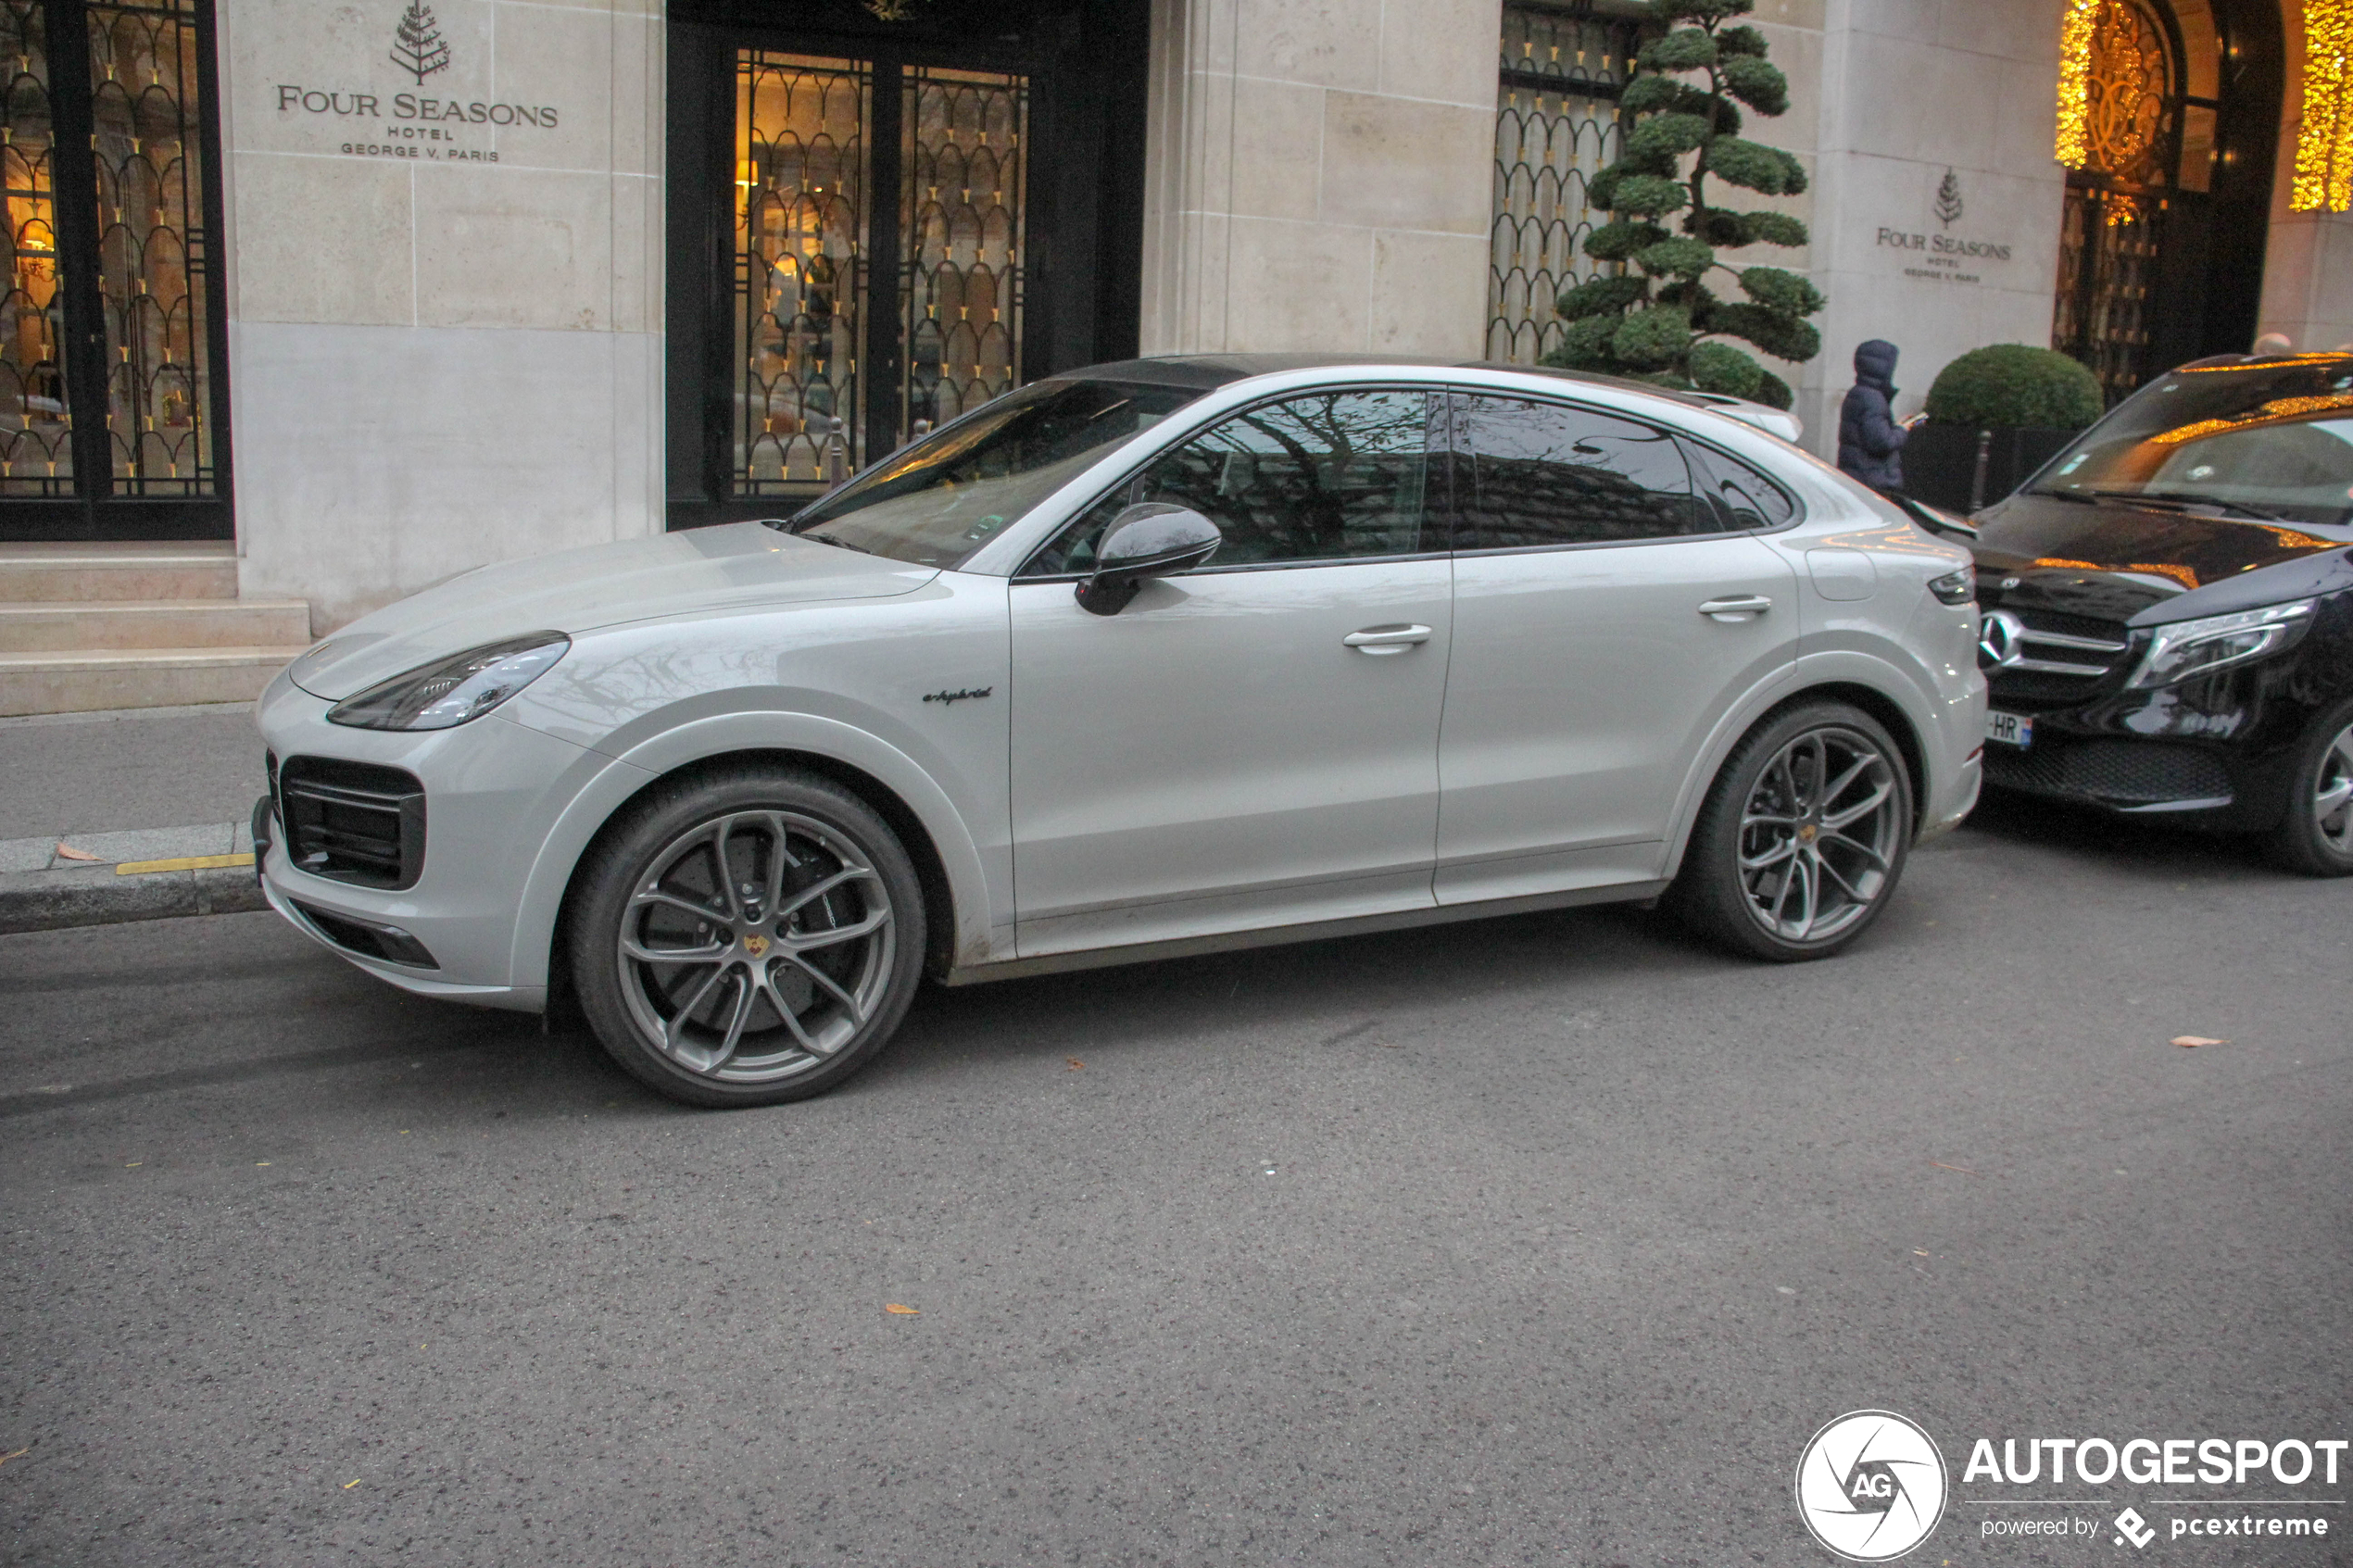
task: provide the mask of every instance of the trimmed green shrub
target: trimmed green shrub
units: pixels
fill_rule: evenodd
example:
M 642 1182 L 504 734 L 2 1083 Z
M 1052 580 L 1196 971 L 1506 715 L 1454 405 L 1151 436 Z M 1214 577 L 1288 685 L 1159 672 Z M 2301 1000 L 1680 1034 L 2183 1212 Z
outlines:
M 1924 405 L 1931 420 L 1977 428 L 2030 428 L 2079 429 L 2093 423 L 2104 411 L 2102 390 L 2093 372 L 2073 358 L 2051 349 L 2011 344 L 1980 347 L 1956 358 L 1937 376 Z
M 1792 389 L 1727 339 L 1739 338 L 1778 358 L 1800 362 L 1818 353 L 1819 332 L 1806 318 L 1823 308 L 1822 295 L 1802 276 L 1772 267 L 1734 270 L 1717 253 L 1759 244 L 1798 248 L 1809 243 L 1806 225 L 1785 214 L 1711 207 L 1708 181 L 1773 195 L 1796 194 L 1807 187 L 1804 169 L 1791 154 L 1742 137 L 1743 112 L 1775 118 L 1788 108 L 1787 79 L 1768 61 L 1766 38 L 1754 27 L 1725 25 L 1753 9 L 1754 0 L 1648 0 L 1647 18 L 1669 30 L 1643 46 L 1619 104 L 1629 119 L 1622 157 L 1590 182 L 1590 206 L 1613 216 L 1584 242 L 1589 257 L 1631 269 L 1570 288 L 1558 300 L 1567 330 L 1546 363 L 1645 379 L 1670 387 L 1726 393 L 1787 408 Z M 1743 297 L 1723 297 L 1707 284 L 1717 273 L 1733 278 Z

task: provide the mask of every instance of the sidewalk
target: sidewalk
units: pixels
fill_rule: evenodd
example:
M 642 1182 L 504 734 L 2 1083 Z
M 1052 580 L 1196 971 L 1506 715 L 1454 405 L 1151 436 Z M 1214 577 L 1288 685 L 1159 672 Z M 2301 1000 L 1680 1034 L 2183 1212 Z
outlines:
M 250 810 L 265 787 L 261 744 L 247 704 L 0 719 L 0 934 L 264 908 L 251 868 Z

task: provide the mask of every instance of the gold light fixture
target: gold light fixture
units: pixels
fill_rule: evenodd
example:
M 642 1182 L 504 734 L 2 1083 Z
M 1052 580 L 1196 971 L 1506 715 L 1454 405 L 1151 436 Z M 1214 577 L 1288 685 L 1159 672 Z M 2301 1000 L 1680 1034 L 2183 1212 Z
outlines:
M 2304 0 L 2305 44 L 2303 119 L 2299 131 L 2291 194 L 2291 209 L 2298 211 L 2353 211 L 2353 0 Z
M 2107 0 L 2068 0 L 2062 24 L 2060 69 L 2057 97 L 2057 125 L 2055 152 L 2057 160 L 2071 169 L 2082 169 L 2089 163 L 2091 149 L 2090 118 L 2094 46 L 2100 13 Z

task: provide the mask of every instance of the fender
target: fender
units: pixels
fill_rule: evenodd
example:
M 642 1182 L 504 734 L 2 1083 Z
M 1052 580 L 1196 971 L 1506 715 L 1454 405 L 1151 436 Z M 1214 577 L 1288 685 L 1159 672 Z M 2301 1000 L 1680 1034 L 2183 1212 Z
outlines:
M 787 750 L 810 753 L 847 764 L 878 780 L 903 802 L 932 838 L 950 884 L 955 922 L 954 962 L 960 966 L 987 962 L 1011 945 L 1010 898 L 992 899 L 992 886 L 975 836 L 945 791 L 904 752 L 866 732 L 832 719 L 776 709 L 712 715 L 669 729 L 629 748 L 589 782 L 552 823 L 531 870 L 518 912 L 510 973 L 517 987 L 547 986 L 554 929 L 575 865 L 598 831 L 627 800 L 658 778 L 708 758 L 746 750 Z M 1005 903 L 1001 943 L 991 930 L 997 902 Z
M 1661 874 L 1670 880 L 1677 874 L 1700 809 L 1730 753 L 1765 714 L 1811 688 L 1837 684 L 1867 687 L 1894 702 L 1912 726 L 1928 776 L 1919 807 L 1924 809 L 1942 781 L 1938 774 L 1943 730 L 1928 694 L 1893 661 L 1860 650 L 1843 649 L 1823 653 L 1806 653 L 1750 690 L 1724 716 L 1703 746 L 1680 790 L 1669 830 L 1669 859 Z

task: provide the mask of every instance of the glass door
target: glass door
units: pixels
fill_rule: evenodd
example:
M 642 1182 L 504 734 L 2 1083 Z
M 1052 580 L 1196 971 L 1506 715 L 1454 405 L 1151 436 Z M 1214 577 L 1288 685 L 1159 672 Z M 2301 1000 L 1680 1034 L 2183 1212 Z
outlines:
M 725 476 L 726 499 L 805 499 L 931 427 L 1021 383 L 1029 82 L 1023 75 L 743 48 L 735 51 L 730 447 Z
M 232 534 L 220 377 L 224 328 L 214 243 L 220 200 L 208 87 L 213 76 L 209 21 L 195 0 L 0 0 L 0 55 L 7 57 L 15 81 L 0 109 L 0 194 L 6 201 L 6 293 L 0 295 L 0 539 L 225 538 Z

